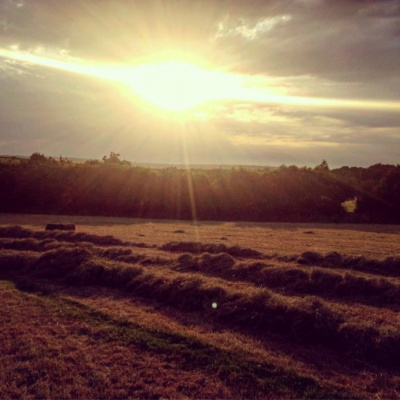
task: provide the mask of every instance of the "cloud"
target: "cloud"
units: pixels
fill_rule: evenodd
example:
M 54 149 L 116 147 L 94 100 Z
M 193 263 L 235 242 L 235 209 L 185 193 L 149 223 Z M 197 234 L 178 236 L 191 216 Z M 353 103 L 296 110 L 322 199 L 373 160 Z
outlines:
M 95 59 L 121 61 L 147 56 L 174 48 L 179 48 L 184 52 L 202 54 L 209 59 L 245 73 L 266 73 L 278 76 L 311 75 L 329 78 L 338 81 L 352 81 L 368 79 L 380 79 L 383 75 L 395 77 L 400 66 L 400 43 L 399 36 L 400 8 L 397 0 L 375 1 L 274 0 L 266 1 L 256 0 L 243 2 L 238 0 L 165 2 L 160 0 L 138 1 L 117 1 L 95 0 L 62 2 L 54 0 L 17 1 L 1 0 L 0 8 L 0 43 L 4 46 L 17 42 L 25 49 L 38 46 L 57 47 L 70 50 L 72 55 Z
M 382 76 L 398 76 L 400 65 L 400 45 L 398 28 L 400 21 L 400 12 L 394 1 L 380 1 L 381 13 L 371 12 L 376 9 L 376 3 L 364 1 L 351 1 L 320 2 L 308 4 L 304 2 L 294 2 L 292 8 L 288 12 L 287 1 L 282 1 L 281 7 L 275 6 L 270 8 L 280 12 L 275 18 L 286 16 L 285 20 L 271 25 L 270 29 L 258 30 L 257 35 L 244 35 L 243 32 L 253 32 L 258 23 L 265 18 L 262 14 L 256 19 L 238 27 L 227 28 L 225 35 L 218 33 L 217 45 L 226 58 L 240 71 L 251 73 L 266 73 L 279 76 L 310 75 L 326 78 L 337 81 L 356 81 L 368 79 L 382 79 Z M 236 28 L 236 35 L 231 34 Z
M 264 18 L 254 22 L 246 23 L 246 21 L 241 19 L 232 27 L 231 24 L 222 22 L 218 24 L 218 31 L 215 38 L 217 39 L 221 37 L 233 37 L 240 36 L 245 39 L 250 40 L 254 40 L 259 36 L 264 34 L 272 30 L 278 25 L 286 22 L 292 19 L 292 15 L 279 15 L 277 16 Z

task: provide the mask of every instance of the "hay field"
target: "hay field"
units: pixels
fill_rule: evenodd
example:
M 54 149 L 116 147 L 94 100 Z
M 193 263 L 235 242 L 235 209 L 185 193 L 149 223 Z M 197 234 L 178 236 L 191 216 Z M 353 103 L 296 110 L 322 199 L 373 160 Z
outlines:
M 77 224 L 77 231 L 103 235 L 111 235 L 124 240 L 141 241 L 151 245 L 161 245 L 172 240 L 222 243 L 247 247 L 251 247 L 267 253 L 296 254 L 309 250 L 324 253 L 335 251 L 350 255 L 381 259 L 394 254 L 400 254 L 400 225 L 326 224 L 292 223 L 201 222 L 160 220 L 151 220 L 127 218 L 102 217 L 62 216 L 13 214 L 0 214 L 0 225 L 19 225 L 36 230 L 42 230 L 47 223 L 60 222 Z
M 400 398 L 400 227 L 384 225 L 261 224 L 133 220 L 120 218 L 0 215 L 0 300 L 2 305 L 0 347 L 0 398 L 325 398 Z M 77 223 L 77 232 L 44 231 L 45 224 L 52 222 Z

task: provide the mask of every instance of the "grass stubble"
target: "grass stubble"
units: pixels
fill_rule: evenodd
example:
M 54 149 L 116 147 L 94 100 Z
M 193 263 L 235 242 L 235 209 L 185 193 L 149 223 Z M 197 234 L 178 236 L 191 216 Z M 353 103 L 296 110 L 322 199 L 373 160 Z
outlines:
M 374 396 L 396 397 L 400 388 L 398 373 L 400 354 L 400 331 L 392 319 L 396 310 L 386 306 L 398 303 L 397 259 L 371 260 L 342 255 L 338 256 L 302 253 L 295 257 L 273 255 L 235 245 L 168 242 L 156 247 L 94 234 L 43 232 L 15 227 L 0 228 L 0 269 L 2 278 L 14 282 L 15 288 L 3 282 L 1 293 L 8 313 L 2 317 L 9 328 L 2 335 L 3 348 L 8 352 L 0 370 L 2 375 L 1 397 L 64 398 L 186 397 L 217 398 L 342 398 Z M 114 295 L 98 296 L 104 290 Z M 152 319 L 144 318 L 151 308 Z M 320 360 L 321 354 L 331 365 Z M 91 295 L 81 296 L 86 290 Z M 13 305 L 6 303 L 12 297 Z

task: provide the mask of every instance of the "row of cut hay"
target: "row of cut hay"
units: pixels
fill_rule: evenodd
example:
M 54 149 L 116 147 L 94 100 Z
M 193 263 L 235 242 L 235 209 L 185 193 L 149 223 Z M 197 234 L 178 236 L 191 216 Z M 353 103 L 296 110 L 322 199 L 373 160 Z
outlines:
M 2 277 L 17 276 L 20 274 L 25 275 L 25 273 L 29 271 L 34 263 L 40 258 L 40 254 L 36 252 L 32 252 L 26 251 L 23 252 L 11 250 L 5 250 L 1 249 L 0 252 L 0 273 Z
M 0 252 L 0 271 L 19 277 L 27 277 L 32 280 L 39 278 L 74 285 L 98 285 L 126 290 L 135 295 L 143 297 L 190 312 L 202 312 L 205 319 L 213 320 L 226 326 L 242 330 L 254 334 L 264 334 L 277 333 L 301 342 L 323 343 L 329 346 L 344 350 L 356 355 L 387 366 L 400 366 L 400 334 L 398 330 L 384 332 L 361 324 L 350 324 L 321 301 L 314 297 L 298 299 L 275 295 L 268 290 L 256 289 L 234 289 L 219 279 L 202 277 L 197 274 L 183 274 L 172 271 L 158 271 L 153 269 L 149 273 L 145 267 L 112 262 L 96 258 L 87 250 L 78 247 L 77 249 L 60 249 L 49 251 L 40 255 L 36 253 L 5 251 Z M 215 309 L 211 306 L 214 302 L 217 306 Z
M 284 289 L 286 293 L 316 295 L 327 297 L 341 297 L 350 298 L 355 301 L 370 304 L 400 305 L 400 285 L 383 278 L 364 277 L 349 273 L 344 274 L 315 267 L 308 271 L 300 268 L 270 264 L 264 262 L 238 263 L 231 255 L 224 253 L 214 255 L 207 253 L 196 256 L 186 253 L 178 257 L 177 269 L 181 271 L 197 271 L 212 276 L 220 277 L 228 280 L 245 281 L 263 287 Z
M 336 252 L 333 252 L 323 255 L 317 252 L 308 251 L 301 254 L 297 261 L 300 265 L 315 265 L 330 268 L 338 268 L 354 270 L 378 275 L 396 277 L 400 277 L 400 257 L 388 257 L 382 260 L 369 259 L 359 255 L 359 257 L 342 255 Z
M 143 265 L 167 265 L 171 263 L 171 261 L 158 256 L 154 257 L 147 256 L 143 254 L 134 254 L 130 248 L 113 246 L 106 247 L 102 246 L 98 247 L 91 244 L 63 242 L 52 239 L 48 239 L 38 240 L 31 237 L 30 238 L 20 239 L 8 239 L 0 238 L 0 249 L 5 249 L 25 251 L 29 251 L 42 252 L 55 249 L 82 248 L 89 250 L 94 255 L 101 258 L 105 258 L 109 260 L 118 261 L 131 264 L 139 263 Z
M 65 243 L 60 242 L 56 240 L 48 238 L 49 239 L 39 240 L 38 240 L 31 237 L 27 238 L 20 239 L 16 238 L 0 238 L 0 248 L 5 249 L 25 251 L 30 251 L 41 252 L 50 250 L 58 248 L 65 246 Z
M 34 238 L 39 240 L 52 239 L 60 241 L 75 243 L 85 242 L 100 246 L 132 246 L 145 248 L 147 245 L 143 243 L 136 243 L 123 241 L 112 236 L 111 235 L 103 236 L 81 232 L 67 231 L 34 231 L 18 226 L 8 226 L 6 227 L 0 227 L 0 238 Z
M 248 248 L 244 248 L 237 246 L 232 246 L 230 247 L 223 244 L 202 243 L 196 242 L 168 242 L 160 247 L 161 250 L 181 253 L 185 253 L 200 254 L 205 252 L 214 254 L 221 253 L 226 253 L 230 255 L 235 257 L 252 258 L 262 258 L 264 257 L 262 253 L 258 251 Z
M 94 246 L 93 251 L 96 257 L 105 258 L 109 260 L 131 264 L 139 264 L 147 266 L 152 266 L 169 265 L 174 261 L 158 256 L 149 256 L 145 254 L 141 254 L 133 253 L 131 249 L 127 248 L 116 247 L 96 248 Z
M 29 254 L 9 251 L 0 252 L 0 267 L 3 271 L 12 272 L 33 278 L 51 279 L 55 281 L 77 285 L 99 285 L 128 290 L 134 294 L 152 299 L 188 311 L 203 311 L 207 316 L 237 327 L 245 327 L 257 332 L 261 331 L 282 333 L 300 340 L 308 340 L 320 342 L 326 341 L 337 329 L 340 318 L 316 299 L 300 299 L 288 301 L 283 297 L 274 295 L 266 290 L 254 289 L 248 292 L 241 290 L 233 290 L 221 280 L 201 277 L 197 274 L 183 274 L 172 271 L 146 271 L 145 267 L 113 263 L 93 257 L 91 253 L 84 249 L 56 249 L 33 257 Z M 14 253 L 17 265 L 9 258 Z M 211 308 L 213 303 L 219 304 L 216 309 Z
M 336 252 L 333 252 L 323 255 L 317 252 L 309 251 L 303 253 L 299 256 L 295 255 L 279 255 L 275 254 L 271 255 L 265 254 L 250 248 L 242 248 L 238 246 L 227 246 L 223 244 L 202 243 L 192 242 L 169 242 L 159 247 L 161 250 L 182 253 L 198 254 L 207 253 L 214 254 L 225 253 L 237 258 L 268 259 L 274 259 L 281 262 L 296 262 L 302 265 L 320 266 L 321 267 L 347 269 L 384 276 L 393 277 L 400 277 L 400 257 L 388 257 L 383 260 L 368 259 L 362 256 L 357 257 L 353 256 L 342 255 Z

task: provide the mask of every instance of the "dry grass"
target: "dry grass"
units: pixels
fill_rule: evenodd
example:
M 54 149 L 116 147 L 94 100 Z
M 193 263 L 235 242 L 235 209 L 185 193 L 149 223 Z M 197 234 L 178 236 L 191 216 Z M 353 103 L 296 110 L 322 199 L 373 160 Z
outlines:
M 196 223 L 181 221 L 148 220 L 107 217 L 87 217 L 65 216 L 0 214 L 0 225 L 22 225 L 33 230 L 43 230 L 46 223 L 58 222 L 77 223 L 77 231 L 106 236 L 111 235 L 124 241 L 143 242 L 149 245 L 162 245 L 168 242 L 178 240 L 184 242 L 223 243 L 228 246 L 250 247 L 255 250 L 268 254 L 300 254 L 306 251 L 314 251 L 324 254 L 340 250 L 342 254 L 378 259 L 400 254 L 400 225 L 361 225 L 339 224 L 316 224 L 221 222 L 202 222 Z M 176 235 L 177 229 L 185 232 Z
M 22 337 L 29 347 L 16 344 L 27 357 L 27 365 L 47 371 L 43 376 L 18 368 L 12 386 L 8 385 L 0 395 L 15 397 L 103 397 L 172 397 L 331 398 L 366 397 L 397 398 L 400 391 L 400 333 L 398 311 L 400 281 L 396 258 L 399 254 L 398 231 L 396 227 L 347 227 L 280 224 L 251 224 L 247 226 L 231 224 L 203 224 L 197 227 L 187 223 L 135 221 L 111 219 L 117 225 L 99 226 L 103 219 L 80 218 L 62 219 L 63 223 L 82 221 L 76 233 L 43 232 L 45 220 L 37 215 L 29 224 L 32 229 L 0 228 L 0 274 L 15 283 L 18 289 L 3 285 L 1 301 L 6 304 L 7 296 L 15 300 L 7 310 L 22 309 L 6 313 L 4 323 L 12 322 L 4 337 L 5 348 L 11 347 L 14 337 Z M 379 235 L 391 238 L 384 251 L 374 248 L 368 253 L 362 251 L 362 241 L 371 248 Z M 0 361 L 0 378 L 12 379 L 11 365 L 20 365 L 16 355 L 4 365 Z M 321 246 L 315 245 L 333 232 L 339 234 Z M 135 382 L 142 382 L 135 388 L 127 377 L 134 368 Z M 74 345 L 63 355 L 65 339 Z M 282 237 L 291 238 L 294 245 L 287 248 Z M 348 248 L 337 239 L 347 235 Z M 69 359 L 78 366 L 69 373 Z M 17 327 L 30 325 L 26 335 Z M 269 230 L 277 234 L 265 242 Z M 51 363 L 50 353 L 56 355 L 58 361 Z M 139 355 L 141 362 L 133 361 L 135 353 Z M 314 247 L 305 246 L 308 239 Z M 85 369 L 92 372 L 82 377 Z M 47 338 L 50 327 L 54 333 Z M 263 232 L 265 239 L 256 235 Z
M 400 384 L 400 376 L 396 373 L 341 357 L 337 352 L 324 347 L 307 344 L 300 346 L 296 343 L 282 341 L 280 337 L 272 336 L 260 338 L 224 329 L 217 328 L 213 322 L 198 313 L 189 313 L 182 312 L 172 307 L 155 305 L 150 301 L 146 301 L 135 298 L 127 298 L 115 290 L 94 288 L 77 289 L 73 288 L 65 288 L 61 291 L 61 295 L 112 315 L 135 322 L 146 328 L 169 332 L 177 332 L 216 346 L 224 351 L 240 353 L 242 358 L 249 358 L 261 363 L 267 361 L 283 369 L 295 369 L 299 374 L 312 377 L 328 386 L 341 387 L 358 397 L 367 398 L 376 394 L 382 398 L 398 398 L 397 389 Z M 389 323 L 398 324 L 399 322 L 391 319 L 396 313 L 392 313 L 383 317 Z M 359 317 L 360 313 L 355 313 L 351 317 Z
M 153 354 L 137 345 L 101 339 L 101 328 L 80 319 L 71 317 L 66 306 L 59 303 L 53 304 L 51 300 L 39 298 L 35 295 L 22 293 L 9 285 L 0 282 L 0 298 L 3 308 L 0 318 L 2 326 L 8 326 L 0 332 L 0 352 L 1 356 L 0 381 L 0 394 L 1 398 L 123 398 L 132 397 L 139 398 L 189 398 L 195 393 L 204 398 L 224 398 L 233 396 L 232 390 L 215 375 L 208 374 L 200 370 L 182 370 L 183 360 L 176 354 Z

